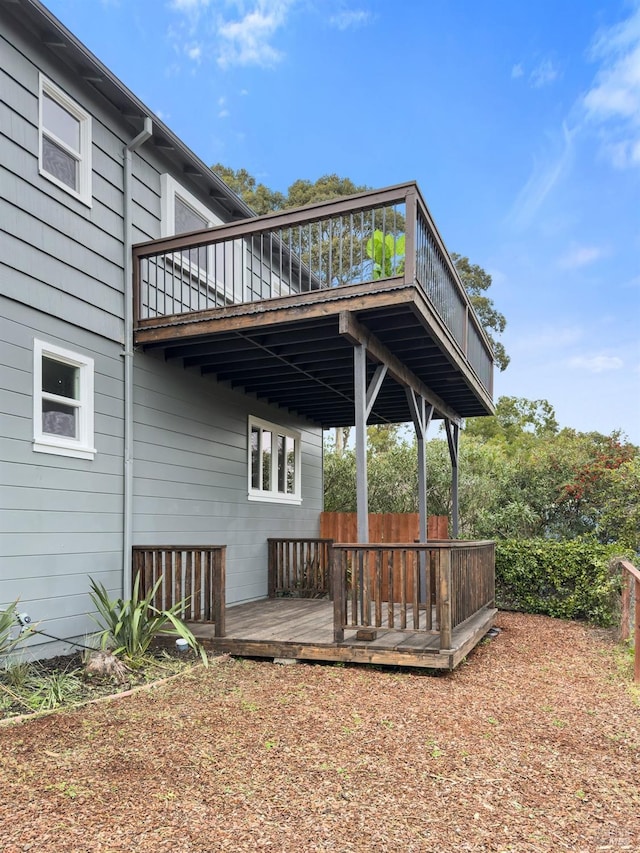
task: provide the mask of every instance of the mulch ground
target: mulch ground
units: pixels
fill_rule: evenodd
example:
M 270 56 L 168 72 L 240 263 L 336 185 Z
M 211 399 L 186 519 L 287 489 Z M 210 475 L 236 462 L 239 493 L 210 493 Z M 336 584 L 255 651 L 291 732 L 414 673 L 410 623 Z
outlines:
M 0 728 L 0 849 L 5 853 L 72 853 L 250 851 L 358 851 L 434 851 L 640 851 L 640 708 L 638 694 L 622 676 L 619 653 L 608 635 L 580 624 L 518 614 L 500 614 L 498 638 L 483 643 L 456 672 L 444 675 L 332 665 L 284 665 L 217 658 L 207 670 L 197 668 L 150 691 Z

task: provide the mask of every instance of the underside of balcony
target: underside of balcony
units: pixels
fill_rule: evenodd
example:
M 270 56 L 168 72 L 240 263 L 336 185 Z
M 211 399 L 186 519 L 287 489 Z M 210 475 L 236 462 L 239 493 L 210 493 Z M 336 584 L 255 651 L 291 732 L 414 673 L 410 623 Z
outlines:
M 400 187 L 262 217 L 134 247 L 136 307 L 135 346 L 162 352 L 163 356 L 275 405 L 281 406 L 325 427 L 354 425 L 354 346 L 366 349 L 366 386 L 377 384 L 368 416 L 368 423 L 408 422 L 412 416 L 408 388 L 433 407 L 433 416 L 457 422 L 462 418 L 493 413 L 491 349 L 414 183 Z M 382 234 L 383 248 L 376 258 L 373 243 Z

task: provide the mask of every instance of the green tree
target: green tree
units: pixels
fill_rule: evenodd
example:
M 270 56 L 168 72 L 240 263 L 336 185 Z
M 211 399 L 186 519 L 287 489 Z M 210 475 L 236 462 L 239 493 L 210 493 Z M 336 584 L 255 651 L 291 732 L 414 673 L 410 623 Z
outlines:
M 336 198 L 364 192 L 372 188 L 365 185 L 356 185 L 348 178 L 343 178 L 335 174 L 327 174 L 319 178 L 314 182 L 304 179 L 298 179 L 289 186 L 283 207 L 288 208 L 299 207 L 314 203 L 332 200 Z
M 500 440 L 509 444 L 526 440 L 529 435 L 538 438 L 554 436 L 558 431 L 558 425 L 553 407 L 547 400 L 531 400 L 510 396 L 502 396 L 496 401 L 496 415 L 472 418 L 466 422 L 465 430 L 466 436 L 474 436 L 481 440 Z
M 254 210 L 257 215 L 262 215 L 282 209 L 286 206 L 286 198 L 282 193 L 272 190 L 262 183 L 257 183 L 255 178 L 245 169 L 234 170 L 217 162 L 211 167 L 239 197 Z
M 572 540 L 587 534 L 604 544 L 615 543 L 640 552 L 640 453 L 617 432 L 609 436 L 558 428 L 553 409 L 547 401 L 529 401 L 515 397 L 499 400 L 497 418 L 477 419 L 481 423 L 487 420 L 487 429 L 461 432 L 459 468 L 459 517 L 461 538 Z M 417 512 L 417 453 L 415 439 L 408 440 L 402 430 L 370 426 L 368 470 L 370 506 L 372 512 Z M 447 443 L 442 437 L 427 441 L 427 501 L 429 514 L 451 516 L 451 465 Z M 325 459 L 326 509 L 354 512 L 356 506 L 354 450 L 346 451 L 342 460 L 329 445 Z

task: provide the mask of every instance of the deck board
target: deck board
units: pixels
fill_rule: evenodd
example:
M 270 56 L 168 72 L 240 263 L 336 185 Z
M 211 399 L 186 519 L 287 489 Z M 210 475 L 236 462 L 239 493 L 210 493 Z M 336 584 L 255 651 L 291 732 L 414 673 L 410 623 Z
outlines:
M 262 600 L 229 607 L 226 612 L 226 637 L 215 638 L 213 625 L 202 623 L 189 623 L 193 633 L 210 651 L 248 657 L 293 658 L 320 661 L 358 662 L 443 669 L 453 669 L 477 644 L 493 623 L 496 610 L 490 607 L 483 608 L 452 632 L 452 649 L 439 651 L 439 634 L 433 632 L 401 631 L 378 628 L 375 640 L 357 640 L 355 630 L 346 629 L 344 643 L 334 643 L 333 626 L 333 603 L 327 600 L 285 598 Z

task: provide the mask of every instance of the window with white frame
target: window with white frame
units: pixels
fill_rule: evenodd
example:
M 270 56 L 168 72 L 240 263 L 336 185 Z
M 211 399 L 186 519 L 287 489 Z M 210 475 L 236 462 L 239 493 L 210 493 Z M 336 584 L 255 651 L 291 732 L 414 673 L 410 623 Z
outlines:
M 236 240 L 231 243 L 222 243 L 174 253 L 171 257 L 171 263 L 189 276 L 189 287 L 180 289 L 182 305 L 176 307 L 180 310 L 196 310 L 223 305 L 243 300 L 241 266 L 243 254 L 243 241 Z M 161 228 L 163 237 L 199 230 L 222 224 L 222 220 L 170 175 L 164 173 L 161 177 Z
M 301 441 L 300 434 L 296 431 L 276 425 L 254 417 L 249 417 L 249 499 L 297 503 L 301 502 L 300 451 Z
M 42 175 L 76 197 L 86 205 L 91 207 L 91 117 L 58 87 L 40 74 L 39 119 L 39 170 Z
M 96 452 L 94 445 L 94 364 L 93 359 L 36 339 L 34 343 L 34 384 L 33 393 L 34 425 L 34 441 L 33 446 L 35 451 L 86 459 L 93 459 Z

